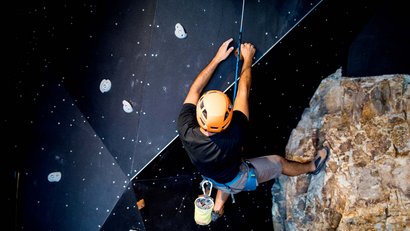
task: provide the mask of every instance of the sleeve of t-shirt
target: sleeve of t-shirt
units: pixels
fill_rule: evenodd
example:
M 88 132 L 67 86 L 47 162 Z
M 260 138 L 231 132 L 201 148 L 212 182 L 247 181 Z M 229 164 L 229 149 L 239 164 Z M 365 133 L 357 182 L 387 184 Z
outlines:
M 238 119 L 238 123 L 242 125 L 247 125 L 248 123 L 248 119 L 244 113 L 238 110 L 236 110 L 233 112 L 233 116 L 237 121 Z
M 189 103 L 185 103 L 182 107 L 177 121 L 177 129 L 180 136 L 185 137 L 185 135 L 189 128 L 194 128 L 192 127 L 198 126 L 196 119 L 196 106 L 193 104 Z
M 245 114 L 240 111 L 235 110 L 233 113 L 233 119 L 232 123 L 236 124 L 239 133 L 242 134 L 246 133 L 248 128 L 248 119 Z

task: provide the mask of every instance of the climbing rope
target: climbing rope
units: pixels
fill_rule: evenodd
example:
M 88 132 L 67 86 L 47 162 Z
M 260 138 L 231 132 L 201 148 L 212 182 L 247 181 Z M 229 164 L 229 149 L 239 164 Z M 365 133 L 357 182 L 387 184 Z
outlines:
M 237 89 L 237 83 L 239 76 L 239 64 L 241 55 L 241 51 L 240 49 L 242 37 L 243 22 L 244 12 L 245 0 L 243 0 L 241 16 L 241 18 L 238 42 L 238 46 L 237 50 L 238 50 L 236 63 L 236 67 L 234 83 L 233 104 L 234 102 L 236 97 Z

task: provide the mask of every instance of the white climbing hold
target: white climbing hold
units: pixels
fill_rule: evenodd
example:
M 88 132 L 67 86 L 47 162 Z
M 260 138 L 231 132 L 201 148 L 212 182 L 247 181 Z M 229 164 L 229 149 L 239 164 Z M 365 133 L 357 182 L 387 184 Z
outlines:
M 59 182 L 61 178 L 61 172 L 51 172 L 48 176 L 48 178 L 47 176 L 49 182 Z
M 175 26 L 175 34 L 177 38 L 182 39 L 186 38 L 187 36 L 187 34 L 185 30 L 181 24 L 179 23 L 178 22 Z
M 111 88 L 111 81 L 108 79 L 103 79 L 100 84 L 100 91 L 103 93 L 108 92 Z
M 132 106 L 128 101 L 124 100 L 122 101 L 123 105 L 123 110 L 127 113 L 131 113 L 133 110 Z

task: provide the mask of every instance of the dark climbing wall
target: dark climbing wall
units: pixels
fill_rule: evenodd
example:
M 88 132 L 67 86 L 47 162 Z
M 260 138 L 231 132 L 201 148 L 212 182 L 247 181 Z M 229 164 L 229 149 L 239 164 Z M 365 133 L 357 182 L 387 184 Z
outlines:
M 92 230 L 102 226 L 114 207 L 125 191 L 125 187 L 129 184 L 129 180 L 117 165 L 115 160 L 99 137 L 79 110 L 62 84 L 49 82 L 38 92 L 38 105 L 35 117 L 32 117 L 32 124 L 25 132 L 30 132 L 31 138 L 28 147 L 29 152 L 25 153 L 24 164 L 19 172 L 20 198 L 19 205 L 23 210 L 18 219 L 24 223 L 18 229 L 33 230 L 63 230 L 74 230 L 78 229 L 85 230 Z M 57 178 L 55 174 L 60 174 L 61 180 Z
M 374 76 L 388 74 L 406 74 L 410 73 L 410 59 L 407 57 L 410 52 L 410 23 L 406 16 L 408 14 L 407 7 L 403 1 L 393 0 L 395 1 L 383 1 L 374 16 L 372 17 L 352 43 L 350 48 L 346 70 L 346 75 L 354 77 L 367 76 Z
M 237 39 L 240 19 L 241 3 L 229 1 L 142 1 L 28 2 L 24 4 L 7 2 L 5 6 L 8 22 L 4 29 L 12 36 L 6 36 L 5 90 L 1 92 L 4 109 L 1 125 L 6 131 L 4 139 L 5 148 L 0 170 L 7 187 L 4 204 L 11 211 L 2 217 L 5 230 L 195 230 L 271 230 L 271 208 L 270 182 L 263 185 L 254 192 L 237 194 L 236 203 L 228 202 L 225 215 L 219 222 L 203 228 L 194 224 L 192 202 L 200 192 L 198 186 L 199 176 L 188 160 L 176 136 L 175 125 L 176 114 L 192 80 L 212 57 L 221 42 L 230 37 Z M 251 129 L 244 156 L 256 156 L 272 153 L 282 154 L 291 130 L 295 127 L 311 96 L 322 79 L 341 67 L 348 73 L 368 74 L 378 64 L 377 73 L 400 71 L 408 73 L 408 66 L 403 58 L 408 34 L 408 23 L 397 15 L 384 14 L 383 8 L 378 8 L 380 1 L 296 1 L 248 1 L 245 7 L 243 41 L 253 42 L 257 48 L 251 97 Z M 208 87 L 226 89 L 231 95 L 235 60 L 231 56 L 219 69 Z M 182 40 L 173 34 L 177 22 L 185 27 L 188 37 Z M 111 91 L 103 93 L 98 89 L 102 79 L 110 79 L 112 83 Z M 381 22 L 387 23 L 382 28 L 396 28 L 386 37 L 376 30 Z M 126 113 L 123 109 L 123 99 L 131 103 L 134 112 Z M 147 205 L 139 211 L 136 207 L 136 200 L 145 199 Z M 61 174 L 61 180 L 47 178 L 51 172 Z M 380 64 L 375 57 L 381 54 L 383 58 Z M 377 52 L 378 45 L 383 45 L 383 52 Z M 361 59 L 355 59 L 358 54 L 367 54 Z M 375 12 L 377 17 L 367 24 Z

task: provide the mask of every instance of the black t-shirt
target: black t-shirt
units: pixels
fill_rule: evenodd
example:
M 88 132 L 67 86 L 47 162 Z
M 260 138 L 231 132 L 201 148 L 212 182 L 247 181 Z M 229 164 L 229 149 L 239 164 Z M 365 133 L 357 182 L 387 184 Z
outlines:
M 248 121 L 246 116 L 241 111 L 234 111 L 231 123 L 226 130 L 208 137 L 201 132 L 196 117 L 196 106 L 189 103 L 182 105 L 177 124 L 180 139 L 192 162 L 201 174 L 214 180 L 220 183 L 226 183 L 232 180 L 238 173 L 241 162 L 241 150 L 246 127 Z

